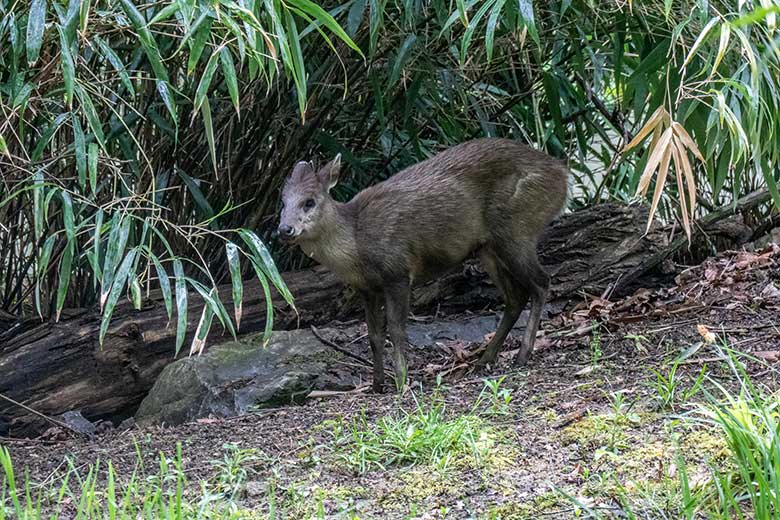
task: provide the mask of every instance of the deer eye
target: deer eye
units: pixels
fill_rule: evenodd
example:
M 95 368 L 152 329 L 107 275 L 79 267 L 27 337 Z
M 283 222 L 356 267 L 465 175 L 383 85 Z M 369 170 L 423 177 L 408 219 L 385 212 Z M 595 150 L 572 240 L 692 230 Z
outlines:
M 310 198 L 304 202 L 304 209 L 308 211 L 309 210 L 310 210 L 315 206 L 315 202 L 314 199 Z

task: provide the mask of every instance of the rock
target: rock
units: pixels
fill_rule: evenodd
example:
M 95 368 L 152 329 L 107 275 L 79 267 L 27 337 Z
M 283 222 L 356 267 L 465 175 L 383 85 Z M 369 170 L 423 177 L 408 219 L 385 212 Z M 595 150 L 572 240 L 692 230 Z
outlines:
M 138 409 L 134 419 L 139 425 L 152 424 L 176 425 L 207 416 L 226 417 L 245 413 L 251 409 L 301 403 L 312 390 L 342 390 L 354 388 L 360 374 L 351 366 L 338 362 L 343 356 L 317 339 L 310 331 L 305 329 L 293 331 L 275 331 L 267 347 L 262 347 L 262 335 L 254 334 L 233 342 L 211 346 L 203 355 L 178 360 L 165 368 Z M 326 336 L 331 336 L 327 329 L 320 330 Z
M 431 322 L 409 322 L 408 329 L 408 338 L 411 345 L 419 348 L 431 346 L 437 341 L 448 340 L 460 340 L 467 343 L 482 342 L 487 334 L 495 332 L 498 323 L 499 315 L 476 316 L 456 321 L 452 320 L 438 320 Z
M 96 433 L 96 425 L 84 418 L 80 411 L 68 411 L 55 418 L 69 427 L 72 431 L 91 437 Z

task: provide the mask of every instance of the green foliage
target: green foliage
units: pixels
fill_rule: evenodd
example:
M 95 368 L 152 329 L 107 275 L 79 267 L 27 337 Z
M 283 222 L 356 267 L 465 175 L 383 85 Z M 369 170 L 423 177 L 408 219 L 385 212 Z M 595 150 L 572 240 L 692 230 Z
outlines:
M 668 409 L 674 411 L 677 406 L 690 402 L 700 390 L 705 378 L 706 364 L 702 366 L 698 374 L 690 385 L 686 385 L 683 377 L 678 371 L 681 360 L 674 360 L 666 372 L 651 369 L 656 378 L 651 382 L 651 386 L 655 391 L 655 396 L 661 409 Z
M 332 431 L 335 441 L 334 452 L 338 458 L 362 474 L 377 468 L 382 469 L 390 465 L 409 465 L 430 464 L 442 469 L 467 456 L 477 464 L 486 457 L 495 441 L 496 433 L 478 415 L 471 413 L 448 417 L 444 405 L 434 399 L 433 403 L 423 404 L 416 401 L 415 409 L 410 413 L 401 410 L 396 414 L 382 417 L 375 421 L 369 421 L 364 412 L 353 420 L 336 422 Z
M 101 306 L 105 317 L 123 300 L 138 307 L 151 289 L 159 287 L 177 325 L 177 351 L 192 319 L 182 291 L 191 290 L 206 304 L 193 348 L 200 350 L 213 317 L 230 333 L 240 325 L 239 279 L 257 276 L 266 296 L 272 286 L 291 301 L 270 260 L 270 247 L 282 267 L 301 266 L 302 258 L 274 250 L 270 235 L 281 182 L 297 159 L 342 153 L 350 176 L 335 192 L 339 199 L 447 146 L 483 135 L 507 135 L 569 159 L 575 178 L 573 205 L 609 198 L 628 200 L 651 184 L 652 173 L 666 163 L 679 180 L 653 196 L 664 221 L 700 214 L 766 184 L 778 204 L 777 186 L 780 143 L 780 54 L 776 33 L 776 13 L 771 4 L 737 1 L 598 3 L 562 0 L 543 6 L 531 1 L 474 0 L 403 2 L 351 0 L 321 4 L 309 0 L 165 1 L 155 3 L 97 0 L 0 1 L 0 243 L 1 250 L 0 309 L 18 315 L 58 316 L 64 307 Z M 230 295 L 216 293 L 216 285 L 232 279 Z M 621 153 L 634 136 L 639 138 L 629 153 Z M 228 314 L 224 298 L 235 306 Z

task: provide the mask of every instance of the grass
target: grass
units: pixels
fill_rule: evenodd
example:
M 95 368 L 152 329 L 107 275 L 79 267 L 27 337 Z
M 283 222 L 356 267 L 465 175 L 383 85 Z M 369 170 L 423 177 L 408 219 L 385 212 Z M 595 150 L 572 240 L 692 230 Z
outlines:
M 482 408 L 484 416 L 507 415 L 512 397 L 509 390 L 501 387 L 502 380 L 488 380 L 472 410 L 464 414 L 448 414 L 445 405 L 439 398 L 439 387 L 427 403 L 422 403 L 413 395 L 415 406 L 411 412 L 401 411 L 370 422 L 364 411 L 351 421 L 337 421 L 333 424 L 332 433 L 334 441 L 333 452 L 339 459 L 363 474 L 374 469 L 384 469 L 392 465 L 431 465 L 439 469 L 445 469 L 456 461 L 460 463 L 466 460 L 478 466 L 489 456 L 492 449 L 500 438 L 499 432 L 477 411 Z
M 671 464 L 656 479 L 646 478 L 649 467 L 645 468 L 640 478 L 625 477 L 619 470 L 598 467 L 598 449 L 593 454 L 598 471 L 586 473 L 588 496 L 576 496 L 560 488 L 555 489 L 573 504 L 578 516 L 584 518 L 673 519 L 743 519 L 772 520 L 780 513 L 780 402 L 777 394 L 753 384 L 734 351 L 725 346 L 718 349 L 730 367 L 737 390 L 729 389 L 700 370 L 689 387 L 684 386 L 676 362 L 665 375 L 656 370 L 655 397 L 669 412 L 676 406 L 695 409 L 693 414 L 684 417 L 667 416 L 668 435 L 673 453 Z M 707 449 L 700 442 L 683 449 L 679 443 L 678 428 L 701 428 L 726 447 L 724 458 L 708 457 Z M 624 439 L 624 433 L 608 426 L 617 424 L 620 406 L 619 398 L 613 396 L 614 419 L 603 428 L 602 438 L 614 443 L 615 438 Z M 706 396 L 703 403 L 689 402 L 699 393 Z M 604 502 L 607 497 L 612 505 L 596 507 L 595 503 Z M 712 394 L 704 388 L 715 388 Z M 691 461 L 696 461 L 696 468 L 691 467 Z M 618 459 L 625 466 L 626 461 Z

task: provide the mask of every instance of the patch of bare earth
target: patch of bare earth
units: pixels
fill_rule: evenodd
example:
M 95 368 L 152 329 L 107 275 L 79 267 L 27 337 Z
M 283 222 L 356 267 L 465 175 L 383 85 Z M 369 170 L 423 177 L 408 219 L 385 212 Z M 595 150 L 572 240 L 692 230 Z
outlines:
M 706 464 L 723 456 L 725 447 L 716 435 L 696 421 L 696 402 L 705 399 L 701 393 L 660 408 L 654 370 L 667 375 L 673 360 L 677 359 L 680 389 L 690 388 L 700 372 L 729 387 L 735 379 L 723 346 L 736 350 L 754 382 L 777 389 L 775 364 L 780 358 L 780 248 L 775 246 L 759 253 L 727 253 L 681 273 L 673 287 L 641 291 L 621 300 L 587 296 L 571 310 L 546 320 L 530 365 L 512 371 L 508 359 L 519 338 L 513 338 L 498 367 L 490 374 L 467 373 L 467 365 L 479 352 L 479 346 L 446 341 L 432 349 L 411 353 L 413 390 L 400 399 L 393 395 L 346 394 L 311 400 L 306 404 L 227 419 L 206 419 L 174 428 L 150 428 L 108 432 L 92 440 L 10 442 L 9 447 L 18 466 L 29 469 L 33 482 L 45 481 L 62 470 L 66 456 L 79 468 L 109 458 L 119 474 L 128 477 L 137 465 L 139 452 L 147 469 L 157 467 L 160 452 L 171 458 L 180 442 L 190 493 L 199 493 L 198 481 L 216 478 L 215 461 L 225 458 L 227 443 L 254 452 L 246 464 L 247 480 L 239 500 L 242 507 L 259 515 L 268 512 L 271 501 L 285 518 L 304 518 L 321 508 L 329 518 L 572 518 L 576 507 L 555 489 L 606 512 L 614 505 L 614 488 L 663 490 L 664 483 L 674 472 L 674 453 L 677 445 L 690 465 L 693 481 L 706 478 Z M 444 464 L 384 464 L 361 473 L 344 432 L 353 424 L 368 424 L 427 406 L 435 399 L 444 403 L 447 418 L 469 413 L 480 416 L 491 432 L 488 457 L 461 457 Z M 484 392 L 484 378 L 496 379 L 507 374 L 500 386 L 512 396 L 507 406 L 497 406 Z M 349 346 L 356 354 L 369 357 L 364 338 Z M 435 391 L 437 374 L 444 374 L 440 387 Z

